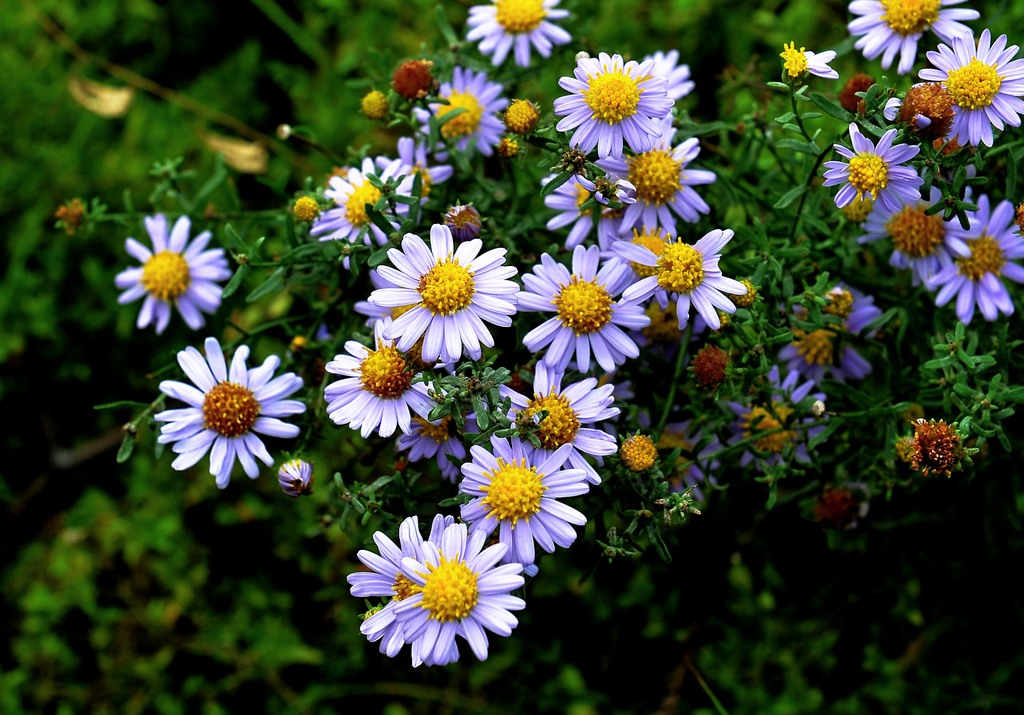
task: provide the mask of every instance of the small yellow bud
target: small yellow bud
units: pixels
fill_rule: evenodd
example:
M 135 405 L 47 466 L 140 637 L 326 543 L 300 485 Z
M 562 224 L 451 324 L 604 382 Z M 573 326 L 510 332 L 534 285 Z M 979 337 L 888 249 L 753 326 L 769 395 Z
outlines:
M 635 473 L 640 473 L 649 469 L 655 464 L 658 454 L 656 447 L 650 438 L 644 435 L 633 435 L 626 439 L 620 448 L 619 453 L 622 462 L 626 468 Z
M 539 118 L 539 112 L 536 106 L 529 100 L 514 100 L 504 114 L 504 121 L 509 131 L 517 134 L 524 135 L 531 133 L 536 128 Z
M 363 97 L 361 101 L 361 110 L 365 116 L 376 121 L 384 118 L 388 115 L 389 107 L 386 96 L 380 90 L 372 90 Z
M 519 143 L 514 139 L 505 136 L 500 142 L 497 148 L 498 152 L 502 157 L 509 158 L 516 156 L 519 151 Z
M 318 203 L 312 197 L 304 196 L 296 200 L 292 209 L 294 217 L 299 221 L 310 222 L 314 221 L 320 215 L 320 209 Z

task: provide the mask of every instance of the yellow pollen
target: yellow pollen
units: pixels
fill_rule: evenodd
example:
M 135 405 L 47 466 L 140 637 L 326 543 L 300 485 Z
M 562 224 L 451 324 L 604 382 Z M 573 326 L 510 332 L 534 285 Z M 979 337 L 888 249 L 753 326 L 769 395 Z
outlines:
M 577 415 L 570 405 L 569 401 L 560 395 L 551 394 L 547 396 L 535 396 L 517 416 L 517 424 L 533 424 L 534 416 L 542 411 L 546 411 L 547 415 L 537 426 L 536 433 L 543 448 L 553 450 L 573 441 L 580 427 L 580 423 Z
M 392 589 L 395 593 L 392 600 L 399 601 L 403 600 L 417 593 L 422 591 L 422 588 L 409 579 L 403 574 L 399 573 L 396 577 Z
M 592 211 L 593 209 L 585 211 L 581 208 L 586 201 L 590 198 L 591 194 L 587 188 L 580 184 L 576 184 L 576 190 L 577 194 L 576 199 L 576 204 L 580 214 L 588 213 Z
M 873 208 L 873 202 L 870 197 L 861 195 L 855 198 L 840 210 L 848 221 L 855 223 L 863 223 L 871 213 Z
M 379 341 L 377 350 L 370 350 L 359 366 L 361 389 L 383 399 L 394 399 L 399 397 L 409 389 L 414 375 L 407 370 L 408 365 L 401 352 L 392 346 L 385 346 L 383 341 Z
M 319 216 L 320 210 L 318 203 L 312 197 L 304 196 L 297 199 L 293 206 L 293 215 L 298 221 L 311 222 Z
M 886 225 L 886 230 L 891 237 L 895 248 L 902 253 L 914 259 L 933 255 L 935 251 L 943 242 L 945 235 L 945 223 L 940 215 L 927 216 L 921 208 L 908 206 L 890 218 Z
M 653 466 L 657 459 L 658 453 L 653 441 L 645 435 L 635 435 L 626 439 L 619 449 L 620 457 L 626 468 L 635 473 L 643 472 Z
M 443 417 L 438 424 L 434 424 L 425 419 L 414 415 L 411 420 L 420 426 L 420 432 L 423 436 L 431 439 L 440 444 L 450 439 L 449 424 L 452 419 L 448 416 Z
M 539 113 L 536 107 L 531 101 L 517 99 L 510 104 L 504 115 L 505 124 L 509 131 L 519 134 L 528 134 L 536 128 L 539 118 Z
M 178 298 L 186 292 L 190 284 L 190 268 L 184 257 L 180 254 L 165 250 L 154 255 L 147 260 L 143 267 L 141 282 L 144 288 L 157 299 L 165 302 L 169 302 Z
M 989 106 L 1000 89 L 1003 78 L 999 76 L 995 67 L 981 62 L 977 58 L 973 58 L 968 64 L 948 72 L 946 87 L 955 105 L 967 110 L 974 110 Z
M 704 282 L 703 255 L 691 245 L 680 242 L 667 244 L 657 262 L 658 280 L 659 285 L 667 290 L 672 292 L 689 294 Z
M 364 180 L 364 183 L 356 187 L 345 203 L 346 217 L 353 226 L 360 227 L 366 224 L 369 220 L 365 206 L 368 204 L 374 206 L 381 197 L 381 192 L 368 181 Z
M 543 0 L 495 0 L 497 21 L 507 33 L 512 34 L 528 33 L 537 28 L 546 16 L 546 11 L 543 6 Z
M 646 313 L 651 320 L 650 324 L 642 329 L 642 333 L 649 341 L 661 343 L 678 343 L 682 335 L 678 327 L 678 320 L 675 301 L 671 301 L 664 311 L 656 301 L 652 301 L 646 309 Z
M 429 618 L 444 622 L 458 621 L 468 616 L 478 601 L 477 575 L 463 561 L 455 560 L 450 561 L 441 553 L 439 566 L 428 565 L 428 574 L 419 574 L 425 578 L 425 585 L 421 588 L 423 598 L 419 606 L 429 611 Z
M 784 62 L 784 68 L 790 78 L 796 78 L 801 76 L 806 73 L 808 66 L 807 59 L 805 53 L 805 47 L 802 47 L 798 50 L 795 49 L 795 42 L 790 42 L 789 45 L 784 44 L 783 51 L 780 55 Z
M 661 150 L 653 150 L 628 158 L 629 169 L 628 173 L 629 181 L 635 185 L 637 197 L 647 204 L 663 204 L 668 202 L 680 188 L 680 175 L 682 164 L 674 160 L 669 152 Z
M 587 90 L 581 90 L 586 103 L 592 110 L 592 119 L 602 121 L 608 124 L 616 124 L 636 113 L 642 90 L 636 80 L 619 72 L 611 72 L 588 78 L 589 82 Z
M 808 333 L 798 328 L 793 328 L 793 343 L 800 357 L 809 365 L 821 365 L 825 366 L 833 364 L 833 339 L 836 333 L 827 329 L 820 329 Z
M 452 91 L 447 98 L 449 105 L 439 105 L 436 110 L 440 119 L 444 120 L 445 115 L 455 110 L 463 108 L 467 110 L 447 121 L 441 126 L 441 133 L 447 140 L 471 134 L 477 129 L 483 114 L 483 108 L 475 96 L 470 93 Z
M 223 436 L 232 438 L 241 436 L 249 432 L 261 412 L 261 405 L 250 390 L 235 383 L 226 381 L 218 384 L 206 393 L 202 408 L 204 429 L 212 430 Z
M 667 232 L 664 236 L 658 228 L 648 232 L 645 227 L 644 233 L 639 233 L 634 229 L 633 234 L 632 243 L 642 246 L 650 250 L 656 256 L 662 256 L 669 239 Z M 649 266 L 630 261 L 630 267 L 642 278 L 650 277 L 657 274 L 658 270 L 656 266 Z
M 956 259 L 959 273 L 974 281 L 979 281 L 987 273 L 992 273 L 999 276 L 1005 263 L 1005 258 L 1002 250 L 996 241 L 986 233 L 978 238 L 968 242 L 971 252 L 970 256 Z
M 589 334 L 598 331 L 611 321 L 612 311 L 611 312 L 612 300 L 607 290 L 594 281 L 583 281 L 573 274 L 569 285 L 563 286 L 558 295 L 551 302 L 556 306 L 559 317 L 563 325 L 572 329 L 576 335 Z
M 475 289 L 475 284 L 472 273 L 449 256 L 444 262 L 438 260 L 435 266 L 420 279 L 418 288 L 422 299 L 421 304 L 436 315 L 451 315 L 471 305 Z
M 399 306 L 391 308 L 390 315 L 393 321 L 398 319 L 398 318 L 406 313 L 418 304 L 410 304 L 412 305 Z
M 869 153 L 861 153 L 851 159 L 849 163 L 849 182 L 857 191 L 857 198 L 861 198 L 864 193 L 870 194 L 872 199 L 877 199 L 878 192 L 886 187 L 888 182 L 888 167 L 880 156 Z
M 501 521 L 511 521 L 511 527 L 514 529 L 519 519 L 528 520 L 530 516 L 540 511 L 542 497 L 547 488 L 541 482 L 543 475 L 537 473 L 536 467 L 527 467 L 525 459 L 510 464 L 498 457 L 498 468 L 493 472 L 483 472 L 491 483 L 480 488 L 488 495 L 482 500 L 490 509 L 488 516 L 492 516 Z
M 854 299 L 852 295 L 848 290 L 842 289 L 834 289 L 826 295 L 827 304 L 822 308 L 822 312 L 828 314 L 835 316 L 844 321 L 849 317 L 852 310 Z
M 771 412 L 760 406 L 754 407 L 741 418 L 741 424 L 744 430 L 743 437 L 751 437 L 755 433 L 779 429 L 794 410 L 790 407 L 782 405 L 776 405 Z M 797 436 L 796 430 L 782 430 L 755 440 L 754 445 L 758 450 L 766 452 L 781 452 L 787 444 L 794 441 Z
M 897 34 L 905 36 L 925 31 L 938 19 L 941 0 L 879 0 L 884 12 L 880 19 L 887 23 Z

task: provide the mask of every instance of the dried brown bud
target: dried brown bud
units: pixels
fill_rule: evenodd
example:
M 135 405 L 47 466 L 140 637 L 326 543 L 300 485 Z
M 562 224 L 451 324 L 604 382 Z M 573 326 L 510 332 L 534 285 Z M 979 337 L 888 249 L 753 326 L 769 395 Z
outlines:
M 953 102 L 949 92 L 939 83 L 927 83 L 912 87 L 905 96 L 900 111 L 899 120 L 910 125 L 914 132 L 927 140 L 934 140 L 947 136 L 953 117 Z M 928 121 L 927 126 L 921 126 L 919 117 L 925 117 Z
M 814 519 L 825 528 L 846 529 L 853 527 L 859 517 L 864 515 L 866 505 L 861 496 L 849 489 L 826 486 L 814 506 Z
M 430 93 L 434 86 L 435 81 L 432 74 L 432 61 L 422 59 L 418 60 L 410 60 L 403 63 L 395 70 L 392 80 L 392 86 L 397 94 L 407 100 L 419 99 Z
M 932 474 L 943 475 L 949 477 L 954 469 L 959 467 L 960 461 L 965 454 L 961 439 L 952 426 L 948 425 L 942 420 L 926 420 L 922 418 L 913 423 L 914 431 L 914 450 L 911 460 L 911 467 L 925 476 Z
M 870 87 L 876 83 L 874 78 L 869 75 L 862 73 L 858 73 L 849 78 L 845 84 L 839 95 L 840 104 L 849 112 L 854 113 L 864 114 L 865 110 L 864 100 L 855 93 L 860 92 L 865 92 Z
M 560 167 L 562 170 L 577 174 L 582 172 L 587 160 L 586 154 L 578 149 L 572 148 L 563 153 L 561 158 Z
M 692 367 L 695 378 L 699 386 L 707 390 L 714 390 L 725 380 L 727 367 L 729 363 L 729 356 L 724 350 L 713 345 L 705 345 L 694 355 Z
M 1024 201 L 1017 208 L 1015 222 L 1017 226 L 1019 231 L 1024 235 Z
M 65 203 L 56 210 L 55 216 L 58 222 L 58 226 L 63 228 L 68 236 L 73 236 L 84 221 L 85 207 L 82 201 L 78 198 L 74 198 Z

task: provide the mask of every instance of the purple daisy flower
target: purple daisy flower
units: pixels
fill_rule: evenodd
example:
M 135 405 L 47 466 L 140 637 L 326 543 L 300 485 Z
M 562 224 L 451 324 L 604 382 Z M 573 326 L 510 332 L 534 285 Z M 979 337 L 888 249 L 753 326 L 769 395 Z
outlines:
M 373 539 L 378 548 L 379 555 L 367 550 L 359 550 L 357 557 L 369 571 L 349 574 L 347 578 L 352 596 L 359 598 L 376 597 L 390 599 L 383 608 L 377 609 L 363 621 L 360 630 L 370 642 L 380 641 L 380 652 L 390 657 L 396 657 L 406 643 L 402 626 L 395 619 L 395 609 L 398 603 L 413 595 L 418 587 L 402 573 L 402 560 L 406 557 L 424 561 L 424 540 L 420 532 L 417 516 L 411 516 L 402 521 L 399 530 L 399 546 L 381 531 L 375 532 Z M 437 542 L 446 528 L 454 523 L 454 517 L 437 515 L 432 520 L 428 541 Z M 458 652 L 453 642 L 452 648 L 446 655 L 449 663 L 458 659 Z M 421 664 L 418 649 L 412 648 L 413 667 Z
M 442 84 L 438 91 L 438 97 L 445 99 L 447 103 L 429 103 L 429 111 L 419 108 L 414 109 L 415 117 L 422 123 L 424 132 L 431 117 L 435 116 L 443 123 L 439 131 L 448 144 L 460 150 L 466 150 L 472 141 L 477 151 L 486 156 L 491 156 L 505 128 L 498 114 L 508 106 L 508 100 L 501 96 L 503 89 L 502 85 L 489 80 L 484 72 L 477 73 L 460 67 L 454 67 L 452 80 Z M 445 116 L 457 109 L 465 109 L 465 111 L 445 121 Z
M 943 220 L 941 214 L 927 215 L 926 210 L 941 200 L 941 191 L 933 186 L 928 201 L 921 200 L 905 203 L 896 212 L 881 204 L 875 204 L 863 226 L 865 233 L 857 238 L 860 244 L 887 238 L 891 239 L 893 248 L 889 263 L 897 268 L 912 270 L 912 285 L 927 284 L 934 275 L 944 267 L 951 264 L 954 256 L 966 256 L 970 254 L 969 247 L 950 229 L 951 224 Z
M 531 46 L 544 58 L 549 57 L 553 46 L 566 44 L 572 40 L 570 34 L 548 20 L 563 19 L 569 15 L 568 11 L 556 8 L 560 0 L 495 0 L 491 3 L 471 7 L 467 21 L 468 30 L 466 39 L 471 42 L 480 41 L 478 48 L 482 55 L 492 55 L 492 62 L 496 67 L 502 64 L 510 51 L 514 51 L 515 64 L 524 67 L 529 66 Z
M 487 659 L 489 643 L 485 630 L 507 637 L 519 622 L 511 612 L 525 608 L 524 600 L 509 594 L 524 585 L 522 563 L 498 564 L 509 548 L 502 542 L 484 549 L 487 533 L 477 530 L 470 536 L 466 524 L 451 524 L 444 529 L 439 538 L 423 542 L 423 558 L 406 556 L 402 560 L 402 574 L 413 584 L 414 593 L 394 605 L 395 619 L 402 626 L 404 639 L 412 644 L 414 660 L 430 665 L 444 665 L 459 658 L 455 636 L 463 637 L 479 660 Z
M 525 288 L 519 295 L 518 304 L 520 311 L 556 312 L 554 316 L 529 332 L 523 340 L 525 346 L 534 353 L 549 345 L 544 361 L 558 371 L 564 370 L 573 358 L 579 372 L 589 372 L 591 353 L 603 370 L 611 371 L 627 359 L 639 356 L 639 349 L 621 328 L 638 329 L 650 323 L 638 301 L 613 301 L 625 285 L 628 267 L 616 259 L 608 260 L 599 270 L 600 252 L 598 246 L 577 246 L 573 251 L 572 272 L 545 253 L 541 257 L 541 264 L 534 266 L 533 272 L 522 276 Z
M 410 368 L 408 356 L 395 347 L 393 341 L 383 337 L 391 324 L 390 317 L 376 322 L 374 329 L 374 349 L 370 349 L 358 342 L 350 340 L 343 345 L 348 355 L 339 354 L 324 367 L 328 373 L 339 375 L 343 378 L 326 386 L 324 393 L 328 415 L 337 425 L 348 425 L 353 429 L 358 429 L 364 439 L 377 429 L 383 438 L 393 434 L 397 428 L 407 435 L 411 427 L 410 411 L 425 417 L 432 406 L 426 385 L 413 382 L 415 375 Z
M 960 4 L 966 0 L 853 0 L 849 5 L 849 11 L 857 17 L 848 24 L 848 31 L 858 39 L 853 47 L 862 51 L 865 58 L 870 60 L 882 55 L 882 68 L 888 70 L 898 52 L 900 57 L 897 69 L 898 74 L 906 74 L 912 69 L 917 51 L 917 44 L 926 30 L 930 30 L 946 42 L 963 33 L 970 33 L 970 28 L 959 21 L 979 19 L 979 11 L 947 7 Z
M 862 135 L 855 122 L 849 126 L 853 150 L 839 144 L 834 145 L 835 150 L 849 161 L 825 161 L 824 187 L 844 184 L 835 197 L 836 207 L 842 208 L 868 193 L 875 202 L 879 201 L 893 211 L 898 211 L 903 204 L 915 202 L 920 198 L 919 189 L 923 181 L 913 168 L 900 165 L 917 155 L 920 147 L 903 144 L 892 145 L 898 130 L 892 129 L 885 132 L 876 145 Z
M 274 461 L 259 435 L 291 439 L 299 434 L 300 428 L 278 418 L 304 413 L 306 405 L 298 400 L 285 399 L 303 387 L 303 380 L 292 372 L 272 378 L 281 360 L 276 356 L 269 356 L 260 367 L 247 369 L 248 347 L 244 345 L 237 347 L 228 370 L 219 342 L 211 337 L 205 340 L 206 359 L 192 346 L 177 354 L 179 365 L 193 384 L 170 380 L 161 381 L 159 388 L 164 394 L 187 404 L 185 408 L 165 410 L 153 416 L 156 421 L 163 423 L 157 442 L 172 445 L 172 451 L 179 455 L 171 464 L 175 470 L 186 470 L 210 451 L 210 473 L 215 476 L 218 488 L 226 489 L 236 458 L 251 479 L 259 475 L 258 459 L 269 467 Z
M 732 315 L 737 307 L 725 294 L 745 295 L 748 289 L 740 282 L 723 276 L 718 265 L 722 250 L 735 234 L 731 229 L 716 229 L 707 233 L 693 245 L 679 241 L 666 243 L 660 256 L 645 245 L 628 241 L 618 241 L 612 248 L 620 257 L 641 267 L 654 270 L 623 291 L 623 299 L 629 301 L 645 300 L 653 295 L 662 308 L 667 308 L 671 296 L 675 300 L 679 330 L 687 326 L 691 304 L 713 330 L 721 328 L 721 321 L 716 309 Z
M 996 320 L 1000 312 L 1008 316 L 1014 312 L 1014 306 L 1002 278 L 1006 278 L 1017 283 L 1024 283 L 1024 268 L 1010 261 L 1024 257 L 1024 240 L 1014 222 L 1015 214 L 1014 206 L 1007 200 L 1000 201 L 995 208 L 990 210 L 990 200 L 985 194 L 977 199 L 978 210 L 968 214 L 970 227 L 964 231 L 957 222 L 949 224 L 949 230 L 966 243 L 970 255 L 956 257 L 951 265 L 946 266 L 932 277 L 928 284 L 928 289 L 937 290 L 936 306 L 944 306 L 956 295 L 956 315 L 964 324 L 971 322 L 976 306 L 988 322 Z
M 223 250 L 219 248 L 205 250 L 211 238 L 211 231 L 203 231 L 189 242 L 190 220 L 187 216 L 179 217 L 168 235 L 166 216 L 162 214 L 144 218 L 144 224 L 153 245 L 152 251 L 133 238 L 126 238 L 126 251 L 143 266 L 125 269 L 116 276 L 115 285 L 124 291 L 118 297 L 118 304 L 126 304 L 146 296 L 136 324 L 141 330 L 155 321 L 157 334 L 161 334 L 170 322 L 171 306 L 175 306 L 188 326 L 194 331 L 205 325 L 203 313 L 210 314 L 216 312 L 221 302 L 222 287 L 216 282 L 228 280 L 232 274 Z
M 635 186 L 637 201 L 626 207 L 619 229 L 619 234 L 627 234 L 638 227 L 647 232 L 658 227 L 673 235 L 676 231 L 676 220 L 673 213 L 690 223 L 698 222 L 701 215 L 710 213 L 708 205 L 693 187 L 713 183 L 717 177 L 710 171 L 692 168 L 691 164 L 700 152 L 699 140 L 692 137 L 673 147 L 675 132 L 670 115 L 660 121 L 661 136 L 652 142 L 652 148 L 645 152 L 623 158 L 611 158 L 598 161 L 600 167 L 613 174 L 624 176 Z
M 516 268 L 504 265 L 506 249 L 499 248 L 480 253 L 483 241 L 474 239 L 455 245 L 449 227 L 437 223 L 430 229 L 430 247 L 419 237 L 411 233 L 404 236 L 401 250 L 389 249 L 388 256 L 395 268 L 383 266 L 376 268 L 380 276 L 398 287 L 377 289 L 370 294 L 369 302 L 382 307 L 414 306 L 392 322 L 383 337 L 398 340 L 397 349 L 407 352 L 423 335 L 422 359 L 427 363 L 441 362 L 447 365 L 460 359 L 464 350 L 474 360 L 482 355 L 481 346 L 493 347 L 493 338 L 483 322 L 510 327 L 519 286 L 509 279 L 518 273 Z
M 603 247 L 610 244 L 617 237 L 623 209 L 610 209 L 599 205 L 582 211 L 580 207 L 590 198 L 592 189 L 587 186 L 588 182 L 581 181 L 582 177 L 575 175 L 544 197 L 544 205 L 559 212 L 547 221 L 546 228 L 553 231 L 573 224 L 565 241 L 565 248 L 570 251 L 580 245 L 590 234 L 595 225 L 594 212 L 600 212 L 597 224 L 597 232 L 598 244 Z M 549 175 L 543 181 L 543 185 L 552 179 L 555 175 Z
M 808 398 L 825 401 L 825 393 L 812 391 L 816 385 L 812 380 L 799 383 L 800 375 L 796 372 L 789 372 L 785 379 L 781 380 L 778 366 L 774 366 L 766 377 L 771 394 L 770 401 L 746 405 L 729 401 L 728 406 L 738 417 L 730 444 L 767 432 L 752 443 L 752 449 L 744 450 L 740 462 L 741 466 L 753 465 L 763 471 L 768 467 L 780 464 L 784 458 L 783 453 L 792 449 L 795 461 L 805 464 L 812 462 L 805 442 L 824 430 L 824 425 L 803 429 L 790 429 L 795 426 L 814 422 L 813 417 L 802 417 L 797 411 L 798 404 Z
M 1005 125 L 1016 127 L 1021 125 L 1020 115 L 1024 113 L 1024 59 L 1010 61 L 1017 55 L 1019 48 L 1016 44 L 1006 48 L 1007 36 L 1002 34 L 993 44 L 989 30 L 984 29 L 976 45 L 973 33 L 953 37 L 950 41 L 952 48 L 945 44 L 940 44 L 937 51 L 927 52 L 927 59 L 938 69 L 926 68 L 920 71 L 919 78 L 932 82 L 940 82 L 952 97 L 954 115 L 948 135 L 949 139 L 958 138 L 961 143 L 991 146 L 993 142 L 992 127 L 1002 130 Z
M 673 49 L 666 53 L 659 51 L 645 57 L 644 61 L 653 61 L 652 74 L 663 77 L 667 80 L 667 93 L 670 99 L 674 102 L 686 96 L 694 89 L 695 85 L 691 78 L 691 73 L 688 64 L 678 64 L 679 56 L 678 51 Z
M 602 52 L 597 59 L 586 56 L 578 58 L 573 77 L 562 77 L 558 84 L 571 95 L 557 98 L 554 103 L 555 115 L 564 117 L 556 126 L 556 131 L 563 132 L 575 129 L 569 143 L 587 154 L 597 146 L 598 158 L 621 157 L 624 140 L 636 153 L 650 150 L 652 139 L 660 135 L 658 120 L 669 114 L 673 104 L 667 93 L 667 82 L 664 77 L 653 74 L 654 60 L 624 62 L 620 54 L 610 55 Z
M 311 494 L 313 486 L 313 465 L 306 461 L 299 459 L 293 459 L 284 463 L 280 468 L 278 473 L 279 483 L 284 493 L 292 497 L 298 497 Z
M 428 165 L 427 146 L 422 142 L 416 142 L 412 137 L 403 137 L 398 140 L 397 146 L 398 152 L 398 160 L 401 164 L 400 174 L 408 175 L 412 181 L 417 173 L 421 181 L 421 198 L 425 203 L 433 186 L 445 182 L 453 175 L 454 171 L 451 165 L 447 164 Z M 392 162 L 385 157 L 381 157 L 376 160 L 380 170 L 387 170 Z M 408 191 L 412 192 L 412 182 L 409 182 Z
M 819 384 L 827 374 L 837 381 L 861 380 L 872 372 L 872 365 L 857 350 L 847 343 L 842 343 L 837 356 L 835 342 L 840 333 L 859 334 L 873 321 L 882 314 L 881 309 L 874 305 L 874 299 L 853 288 L 840 284 L 828 291 L 825 296 L 827 303 L 822 309 L 823 313 L 834 316 L 841 321 L 841 325 L 824 328 L 808 332 L 797 327 L 792 327 L 793 341 L 781 350 L 778 357 L 779 361 L 785 363 L 789 373 L 795 372 Z M 792 309 L 797 317 L 806 318 L 806 308 L 795 304 Z M 874 336 L 872 331 L 866 337 Z
M 503 560 L 529 565 L 535 562 L 535 543 L 550 554 L 556 546 L 568 547 L 575 541 L 577 533 L 570 525 L 585 526 L 587 518 L 579 511 L 562 503 L 558 499 L 588 493 L 589 487 L 585 472 L 578 468 L 561 469 L 571 448 L 568 444 L 549 454 L 529 450 L 520 440 L 491 437 L 491 452 L 478 445 L 470 448 L 472 460 L 462 466 L 463 479 L 458 490 L 474 498 L 461 508 L 461 518 L 469 524 L 474 534 L 490 535 L 497 527 L 499 531 L 499 542 L 509 548 Z
M 562 370 L 552 370 L 541 361 L 536 368 L 532 399 L 506 386 L 500 388 L 502 396 L 511 398 L 512 408 L 508 416 L 522 426 L 531 421 L 536 425 L 535 433 L 540 442 L 538 459 L 543 459 L 566 446 L 570 447 L 565 457 L 571 466 L 585 471 L 587 480 L 594 484 L 602 482 L 600 476 L 582 455 L 593 455 L 599 464 L 603 464 L 602 457 L 613 454 L 617 448 L 614 436 L 595 428 L 585 426 L 617 417 L 620 411 L 613 405 L 615 385 L 609 383 L 601 384 L 594 378 L 586 378 L 563 388 L 561 383 L 564 376 Z M 538 422 L 540 411 L 547 412 L 546 416 Z M 534 449 L 531 443 L 527 448 Z

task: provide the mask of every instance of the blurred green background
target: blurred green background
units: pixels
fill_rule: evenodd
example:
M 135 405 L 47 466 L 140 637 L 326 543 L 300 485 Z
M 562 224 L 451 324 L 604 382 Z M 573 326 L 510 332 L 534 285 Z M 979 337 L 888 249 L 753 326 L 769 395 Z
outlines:
M 641 561 L 604 561 L 591 538 L 544 562 L 513 637 L 493 640 L 491 660 L 436 669 L 410 669 L 407 653 L 391 662 L 357 632 L 362 603 L 350 597 L 344 581 L 366 534 L 346 534 L 322 519 L 332 495 L 326 473 L 313 499 L 287 500 L 270 472 L 220 493 L 202 468 L 181 475 L 153 456 L 151 433 L 127 465 L 114 462 L 126 411 L 96 411 L 93 406 L 123 399 L 149 403 L 157 393 L 157 370 L 194 337 L 176 319 L 164 336 L 134 330 L 136 308 L 117 307 L 113 276 L 127 264 L 122 243 L 140 224 L 101 223 L 71 235 L 54 228 L 55 210 L 72 197 L 101 200 L 112 213 L 149 209 L 153 162 L 177 155 L 202 178 L 218 166 L 209 135 L 239 138 L 239 121 L 265 137 L 271 151 L 265 175 L 234 172 L 203 209 L 216 214 L 283 207 L 308 175 L 321 182 L 333 164 L 317 153 L 273 137 L 281 122 L 306 127 L 334 151 L 392 151 L 396 138 L 358 113 L 359 99 L 371 87 L 385 88 L 394 62 L 438 48 L 437 7 L 460 32 L 468 10 L 462 3 L 413 0 L 226 0 L 222 1 L 8 1 L 0 15 L 0 157 L 0 398 L 8 426 L 0 434 L 0 615 L 0 713 L 225 713 L 229 712 L 544 713 L 926 713 L 1019 712 L 1024 706 L 1024 605 L 1015 582 L 1024 565 L 1019 475 L 1011 464 L 971 480 L 937 481 L 876 503 L 858 530 L 841 533 L 823 531 L 796 499 L 765 513 L 763 487 L 735 488 L 679 534 L 669 566 L 647 553 Z M 641 55 L 676 48 L 698 84 L 686 105 L 696 119 L 736 118 L 756 104 L 758 84 L 778 77 L 780 46 L 791 40 L 810 49 L 846 48 L 835 65 L 842 75 L 880 69 L 850 51 L 845 3 L 810 0 L 751 2 L 604 0 L 568 3 L 576 49 Z M 157 92 L 137 91 L 123 116 L 103 117 L 74 99 L 69 88 L 124 87 L 126 78 Z M 988 26 L 1020 42 L 1024 5 L 973 1 Z M 535 89 L 547 112 L 558 89 L 547 83 Z M 346 455 L 368 471 L 374 459 L 365 449 Z

